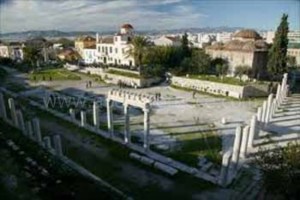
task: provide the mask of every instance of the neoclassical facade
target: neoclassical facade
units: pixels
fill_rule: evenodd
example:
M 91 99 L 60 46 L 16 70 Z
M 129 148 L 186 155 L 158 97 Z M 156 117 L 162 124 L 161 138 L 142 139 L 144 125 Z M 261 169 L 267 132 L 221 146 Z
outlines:
M 75 48 L 76 50 L 83 59 L 85 58 L 84 51 L 84 49 L 88 49 L 95 48 L 96 43 L 96 39 L 94 37 L 88 36 L 84 36 L 76 38 L 75 43 Z
M 247 30 L 242 30 L 236 33 L 232 36 L 232 40 L 223 44 L 224 43 L 216 43 L 213 45 L 206 47 L 205 51 L 213 58 L 222 58 L 228 61 L 229 66 L 229 70 L 228 75 L 234 75 L 235 69 L 238 66 L 249 66 L 252 70 L 254 76 L 264 73 L 266 68 L 268 56 L 268 47 L 267 43 L 263 41 L 261 36 L 257 32 L 253 30 L 249 30 L 245 29 Z
M 118 33 L 117 33 L 113 36 L 101 38 L 97 33 L 96 40 L 96 59 L 98 63 L 109 64 L 122 65 L 133 66 L 135 65 L 133 57 L 131 57 L 128 53 L 129 49 L 133 47 L 132 46 L 131 42 L 134 36 L 134 29 L 132 25 L 130 24 L 126 24 L 122 25 Z

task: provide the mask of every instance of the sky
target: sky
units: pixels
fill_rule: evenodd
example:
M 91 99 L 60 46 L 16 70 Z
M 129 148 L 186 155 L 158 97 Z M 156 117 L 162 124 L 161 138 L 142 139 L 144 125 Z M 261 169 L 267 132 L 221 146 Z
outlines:
M 280 23 L 280 19 L 283 13 L 287 13 L 289 17 L 290 30 L 300 30 L 300 0 L 0 0 L 0 33 L 28 31 L 29 30 L 49 30 L 72 31 L 111 31 L 118 30 L 121 25 L 125 23 L 129 23 L 133 25 L 136 30 L 159 30 L 183 28 L 216 27 L 222 26 L 250 28 L 268 30 L 275 30 Z

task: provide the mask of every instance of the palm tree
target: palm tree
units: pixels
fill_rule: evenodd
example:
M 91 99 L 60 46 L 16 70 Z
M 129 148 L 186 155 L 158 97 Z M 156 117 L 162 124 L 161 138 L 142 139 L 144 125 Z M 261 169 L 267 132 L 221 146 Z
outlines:
M 146 37 L 140 36 L 135 36 L 131 42 L 131 46 L 129 50 L 125 53 L 127 54 L 126 57 L 133 57 L 135 62 L 135 65 L 139 67 L 139 72 L 141 75 L 141 66 L 143 63 L 143 61 L 150 45 L 150 43 Z

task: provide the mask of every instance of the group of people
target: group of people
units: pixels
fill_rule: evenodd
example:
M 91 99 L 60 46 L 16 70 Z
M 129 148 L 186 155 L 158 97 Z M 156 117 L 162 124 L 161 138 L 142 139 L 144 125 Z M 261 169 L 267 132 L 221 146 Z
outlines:
M 136 83 L 132 82 L 129 84 L 120 80 L 119 80 L 117 84 L 118 84 L 119 88 L 132 87 L 136 89 L 137 89 L 137 87 Z
M 86 88 L 91 88 L 92 86 L 92 81 L 86 81 Z
M 128 85 L 126 83 L 120 80 L 119 79 L 118 84 L 119 88 L 124 88 Z
M 155 93 L 155 100 L 158 101 L 156 100 L 161 100 L 161 93 L 159 92 L 160 93 Z

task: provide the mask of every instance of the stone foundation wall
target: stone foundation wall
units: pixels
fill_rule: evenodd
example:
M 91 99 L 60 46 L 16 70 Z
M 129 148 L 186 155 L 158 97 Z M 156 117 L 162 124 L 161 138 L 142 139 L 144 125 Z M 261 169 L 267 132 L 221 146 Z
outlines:
M 181 77 L 174 76 L 171 78 L 172 84 L 172 85 L 195 90 L 209 93 L 211 94 L 227 96 L 237 98 L 255 97 L 260 96 L 266 96 L 267 94 L 267 87 L 262 85 L 260 89 L 255 86 L 242 86 L 219 83 L 209 81 L 199 80 Z
M 88 73 L 97 75 L 101 76 L 101 77 L 105 82 L 114 84 L 118 84 L 119 81 L 121 81 L 127 85 L 130 86 L 134 87 L 135 85 L 140 88 L 143 87 L 148 87 L 154 84 L 159 82 L 162 79 L 158 78 L 155 78 L 141 79 L 123 76 L 114 74 L 106 73 L 106 70 L 105 70 L 101 68 L 87 67 L 85 68 L 80 70 L 80 72 L 84 73 Z M 129 72 L 125 70 L 123 70 L 121 71 L 127 72 Z M 115 71 L 115 67 L 110 69 L 114 69 Z M 120 71 L 122 70 L 118 69 L 116 70 Z M 132 71 L 128 71 L 131 73 L 132 73 Z

